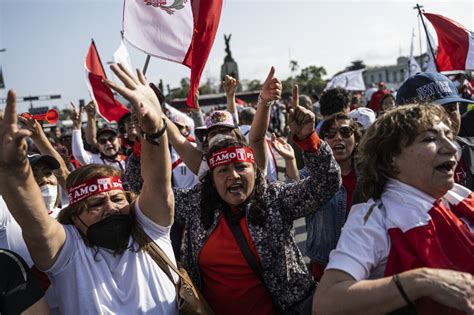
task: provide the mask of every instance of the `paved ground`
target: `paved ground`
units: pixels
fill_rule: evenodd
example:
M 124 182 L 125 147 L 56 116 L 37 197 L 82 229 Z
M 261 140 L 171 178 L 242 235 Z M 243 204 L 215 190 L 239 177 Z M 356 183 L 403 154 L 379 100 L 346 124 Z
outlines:
M 304 250 L 306 238 L 306 231 L 305 222 L 304 218 L 301 218 L 294 221 L 295 234 L 295 238 L 298 246 L 304 256 L 305 254 L 305 250 Z M 284 160 L 277 154 L 275 154 L 277 161 L 279 175 L 279 179 L 283 181 L 285 180 L 284 171 L 285 163 L 284 165 Z M 305 262 L 309 264 L 309 258 L 305 257 Z

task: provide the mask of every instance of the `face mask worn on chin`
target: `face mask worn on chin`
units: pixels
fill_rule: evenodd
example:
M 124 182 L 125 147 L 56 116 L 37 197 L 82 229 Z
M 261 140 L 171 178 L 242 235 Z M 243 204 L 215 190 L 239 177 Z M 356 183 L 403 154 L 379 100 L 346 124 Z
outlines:
M 40 189 L 41 193 L 46 206 L 47 211 L 52 211 L 54 208 L 57 198 L 58 193 L 58 189 L 57 185 L 44 185 L 40 187 Z
M 126 249 L 128 245 L 130 234 L 131 236 L 131 228 L 132 223 L 130 215 L 111 215 L 100 221 L 88 226 L 87 234 L 87 238 L 90 243 L 97 246 L 120 252 Z M 78 219 L 86 226 L 87 226 L 79 217 Z

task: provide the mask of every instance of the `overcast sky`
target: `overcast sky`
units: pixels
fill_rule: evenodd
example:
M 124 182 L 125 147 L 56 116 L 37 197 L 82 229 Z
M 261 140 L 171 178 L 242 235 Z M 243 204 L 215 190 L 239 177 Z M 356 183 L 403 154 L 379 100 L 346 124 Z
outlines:
M 413 8 L 417 2 L 403 0 L 391 1 L 295 1 L 252 1 L 226 0 L 224 4 L 217 36 L 201 80 L 202 84 L 208 78 L 218 80 L 225 53 L 223 34 L 232 34 L 230 45 L 232 55 L 238 64 L 241 79 L 264 79 L 271 65 L 276 66 L 278 78 L 285 79 L 290 75 L 289 60 L 296 60 L 302 68 L 313 65 L 326 67 L 329 77 L 349 65 L 352 60 L 361 59 L 367 66 L 395 64 L 398 55 L 408 55 L 412 30 L 418 35 L 417 13 Z M 62 94 L 61 100 L 38 102 L 34 106 L 66 106 L 71 101 L 89 97 L 85 83 L 84 59 L 92 37 L 95 41 L 103 63 L 112 60 L 113 52 L 119 47 L 123 1 L 117 0 L 0 0 L 0 49 L 6 49 L 0 56 L 6 88 L 0 91 L 0 98 L 5 97 L 8 88 L 15 88 L 18 96 Z M 459 22 L 474 31 L 474 1 L 448 1 L 423 1 L 425 12 L 441 14 Z M 189 70 L 181 65 L 152 58 L 147 74 L 148 79 L 155 81 L 161 79 L 172 87 L 177 87 L 181 78 L 189 76 Z M 128 45 L 134 67 L 143 68 L 145 55 Z M 419 53 L 419 44 L 417 39 L 414 52 Z M 28 104 L 22 103 L 19 110 L 27 109 Z M 105 69 L 109 76 L 111 70 Z

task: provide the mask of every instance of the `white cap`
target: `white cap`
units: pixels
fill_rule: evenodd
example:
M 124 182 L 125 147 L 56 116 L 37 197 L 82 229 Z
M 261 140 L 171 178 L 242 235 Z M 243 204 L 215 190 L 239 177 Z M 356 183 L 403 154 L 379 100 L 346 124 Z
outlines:
M 371 124 L 376 120 L 376 116 L 374 111 L 372 109 L 365 107 L 360 107 L 351 111 L 348 115 L 350 118 L 362 125 L 363 129 L 365 130 L 370 127 Z

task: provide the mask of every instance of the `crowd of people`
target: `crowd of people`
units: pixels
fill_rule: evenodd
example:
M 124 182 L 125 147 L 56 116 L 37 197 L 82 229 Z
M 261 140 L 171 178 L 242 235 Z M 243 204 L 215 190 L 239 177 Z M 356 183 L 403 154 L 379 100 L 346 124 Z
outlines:
M 272 66 L 263 84 L 257 103 L 247 107 L 237 106 L 235 95 L 239 81 L 227 75 L 222 83 L 227 101 L 225 108 L 205 113 L 198 107 L 186 114 L 168 109 L 164 96 L 138 69 L 135 75 L 118 63 L 110 67 L 122 84 L 105 79 L 104 83 L 129 101 L 131 110 L 119 119 L 117 128 L 97 125 L 98 107 L 93 100 L 85 106 L 72 106 L 73 130 L 61 133 L 58 127 L 46 133 L 38 121 L 16 115 L 16 93 L 10 89 L 0 123 L 0 314 L 198 314 L 181 309 L 182 297 L 177 293 L 182 276 L 158 262 L 153 248 L 157 247 L 172 265 L 184 268 L 209 308 L 206 314 L 362 314 L 382 313 L 405 314 L 474 314 L 474 245 L 473 144 L 467 121 L 460 116 L 470 114 L 473 102 L 463 77 L 458 85 L 440 73 L 419 73 L 407 79 L 394 94 L 381 82 L 369 96 L 336 88 L 324 91 L 316 103 L 294 86 L 291 97 L 283 103 L 282 86 Z M 295 241 L 294 220 L 305 218 L 307 235 L 305 253 L 311 262 L 307 265 Z M 285 162 L 285 177 L 279 176 L 276 154 Z M 83 112 L 88 116 L 85 128 L 82 123 Z

